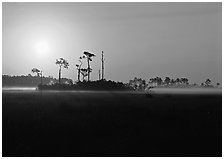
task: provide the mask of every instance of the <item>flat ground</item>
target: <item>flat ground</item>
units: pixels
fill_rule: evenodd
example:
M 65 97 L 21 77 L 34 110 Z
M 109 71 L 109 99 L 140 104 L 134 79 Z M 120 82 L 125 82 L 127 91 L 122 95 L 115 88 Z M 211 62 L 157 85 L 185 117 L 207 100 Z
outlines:
M 61 157 L 66 156 L 144 156 L 156 156 L 160 157 L 165 156 L 222 156 L 222 100 L 221 95 L 184 95 L 154 94 L 147 96 L 143 93 L 93 92 L 56 92 L 14 91 L 3 91 L 2 118 L 2 122 L 3 156 L 57 156 Z

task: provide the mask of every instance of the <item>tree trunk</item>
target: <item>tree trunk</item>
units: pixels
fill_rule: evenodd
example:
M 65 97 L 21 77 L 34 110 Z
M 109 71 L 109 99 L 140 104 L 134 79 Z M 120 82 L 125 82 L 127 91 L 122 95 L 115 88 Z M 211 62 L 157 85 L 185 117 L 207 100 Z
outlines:
M 88 81 L 90 81 L 90 71 L 89 58 L 87 58 L 88 68 Z
M 78 82 L 80 82 L 80 67 L 78 70 Z
M 83 77 L 83 81 L 82 79 L 83 83 L 85 79 L 84 78 L 84 74 Z
M 41 73 L 41 86 L 43 83 L 43 79 L 42 70 Z
M 61 84 L 61 67 L 60 65 L 59 72 L 59 84 Z

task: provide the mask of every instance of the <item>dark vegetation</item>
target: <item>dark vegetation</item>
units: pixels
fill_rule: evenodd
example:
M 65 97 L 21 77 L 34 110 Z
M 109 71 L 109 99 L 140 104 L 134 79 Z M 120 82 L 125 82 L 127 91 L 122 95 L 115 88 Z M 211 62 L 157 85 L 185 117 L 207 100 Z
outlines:
M 2 78 L 2 87 L 37 87 L 40 83 L 41 85 L 41 80 L 40 76 L 33 76 L 30 74 L 28 75 L 17 76 L 3 75 Z M 43 76 L 42 78 L 43 84 L 48 85 L 55 84 L 53 83 L 58 83 L 58 80 L 56 78 L 50 77 L 45 77 Z M 72 84 L 72 80 L 71 79 L 63 78 L 61 79 L 62 83 L 65 83 Z
M 66 84 L 57 84 L 57 83 L 53 85 L 38 85 L 38 89 L 41 90 L 118 90 L 122 91 L 122 90 L 126 91 L 129 90 L 133 90 L 133 88 L 128 85 L 121 82 L 117 82 L 109 80 L 110 81 L 103 80 L 99 80 L 97 81 L 90 81 L 78 82 L 75 84 L 70 85 Z
M 112 92 L 107 91 L 103 92 L 93 92 L 47 91 L 19 92 L 3 91 L 2 100 L 2 151 L 3 157 L 16 156 L 53 156 L 58 156 L 62 157 L 71 156 L 133 156 L 154 156 L 161 157 L 166 156 L 203 157 L 207 156 L 222 157 L 222 102 L 221 95 L 187 95 L 151 94 L 146 96 L 144 93 Z
M 25 75 L 19 76 L 2 75 L 2 87 L 37 87 L 40 89 L 49 89 L 54 90 L 59 89 L 64 90 L 62 89 L 69 90 L 82 90 L 80 89 L 87 90 L 146 90 L 153 87 L 176 87 L 180 88 L 197 87 L 213 88 L 215 86 L 211 85 L 211 80 L 207 79 L 200 87 L 196 84 L 190 84 L 187 82 L 183 82 L 185 78 L 178 78 L 175 80 L 172 79 L 173 82 L 167 82 L 167 77 L 163 80 L 159 77 L 149 79 L 148 83 L 147 81 L 143 79 L 135 77 L 134 79 L 129 81 L 129 83 L 115 82 L 116 81 L 107 80 L 87 81 L 85 80 L 73 83 L 71 79 L 63 78 L 60 77 L 60 85 L 59 83 L 59 79 L 54 78 L 49 76 L 50 77 L 41 76 L 43 75 L 39 73 L 40 71 L 35 70 L 37 74 L 35 77 L 30 74 L 26 76 Z M 219 87 L 220 85 L 218 82 L 216 87 Z
M 129 81 L 129 86 L 130 86 L 136 90 L 143 90 L 147 89 L 151 87 L 165 87 L 186 88 L 199 87 L 206 88 L 210 88 L 219 87 L 220 85 L 220 83 L 217 83 L 216 86 L 213 86 L 210 79 L 206 79 L 204 83 L 201 83 L 201 85 L 195 84 L 197 83 L 191 84 L 189 84 L 189 79 L 184 77 L 180 78 L 172 79 L 169 77 L 165 77 L 164 80 L 160 77 L 150 78 L 147 83 L 146 79 L 145 81 L 144 79 L 135 77 L 134 79 Z

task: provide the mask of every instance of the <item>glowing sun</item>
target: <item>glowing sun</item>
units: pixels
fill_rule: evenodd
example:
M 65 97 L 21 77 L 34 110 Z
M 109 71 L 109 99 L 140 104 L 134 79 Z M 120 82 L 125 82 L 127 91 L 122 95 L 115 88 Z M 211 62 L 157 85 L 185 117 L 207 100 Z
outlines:
M 42 41 L 37 43 L 36 44 L 35 48 L 38 54 L 45 54 L 49 52 L 49 46 L 47 42 L 46 41 Z

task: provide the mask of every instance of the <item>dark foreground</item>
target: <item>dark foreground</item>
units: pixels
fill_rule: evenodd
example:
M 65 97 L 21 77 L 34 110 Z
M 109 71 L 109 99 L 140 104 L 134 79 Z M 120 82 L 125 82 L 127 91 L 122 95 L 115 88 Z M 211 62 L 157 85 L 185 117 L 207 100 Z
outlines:
M 4 157 L 9 156 L 57 156 L 61 157 L 68 156 L 132 156 L 156 156 L 160 157 L 165 156 L 221 156 L 222 152 L 222 108 L 221 95 L 166 95 L 164 94 L 148 96 L 141 94 L 106 92 L 47 92 L 3 91 L 2 124 L 3 129 L 2 134 L 2 151 Z

